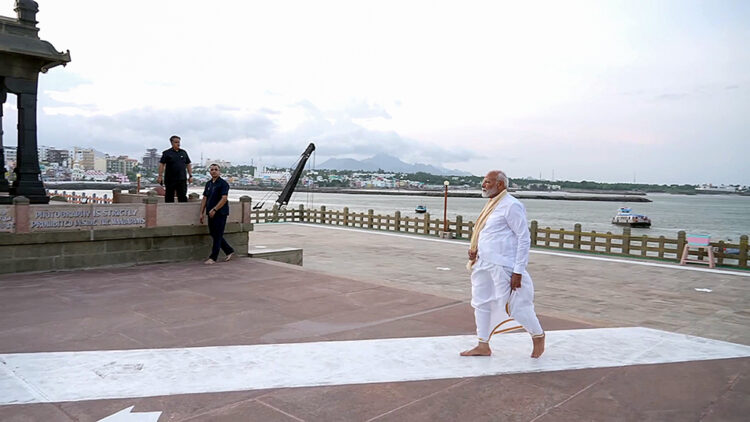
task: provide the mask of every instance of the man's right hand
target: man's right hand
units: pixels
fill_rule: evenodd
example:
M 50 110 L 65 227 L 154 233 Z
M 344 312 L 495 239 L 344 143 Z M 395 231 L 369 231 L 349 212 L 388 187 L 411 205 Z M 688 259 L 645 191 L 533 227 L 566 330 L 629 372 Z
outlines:
M 204 214 L 201 214 L 200 219 L 199 217 L 200 224 L 203 224 L 204 222 Z
M 468 250 L 468 256 L 471 261 L 477 260 L 476 259 L 477 255 L 477 251 Z
M 159 185 L 163 185 L 163 179 L 161 175 L 160 175 L 158 176 L 157 177 L 157 182 Z

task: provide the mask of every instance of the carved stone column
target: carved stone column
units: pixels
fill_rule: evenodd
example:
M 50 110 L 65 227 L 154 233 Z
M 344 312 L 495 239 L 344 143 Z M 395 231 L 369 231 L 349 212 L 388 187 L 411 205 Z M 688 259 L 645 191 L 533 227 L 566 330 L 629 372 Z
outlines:
M 18 120 L 18 140 L 17 163 L 15 170 L 16 178 L 10 190 L 12 196 L 25 196 L 33 203 L 48 203 L 49 200 L 41 180 L 37 144 L 36 118 L 37 98 L 37 80 L 6 77 L 4 83 L 7 91 L 17 94 Z
M 49 198 L 46 194 L 41 178 L 37 146 L 37 106 L 38 74 L 56 66 L 70 62 L 70 54 L 56 51 L 52 44 L 39 38 L 36 16 L 38 11 L 38 4 L 32 0 L 15 0 L 16 18 L 0 16 L 0 95 L 3 102 L 7 99 L 7 93 L 16 94 L 18 111 L 18 137 L 16 177 L 11 187 L 7 187 L 8 182 L 4 177 L 0 177 L 0 192 L 5 188 L 9 196 L 0 195 L 0 203 L 10 203 L 15 196 L 25 196 L 32 204 L 49 203 Z M 2 138 L 0 134 L 0 161 L 4 162 L 4 149 L 2 149 Z M 3 113 L 0 101 L 0 115 Z
M 0 77 L 0 192 L 9 192 L 9 185 L 8 181 L 5 176 L 6 172 L 3 141 L 3 128 L 2 124 L 3 112 L 3 106 L 7 98 L 7 97 L 4 85 L 4 78 Z

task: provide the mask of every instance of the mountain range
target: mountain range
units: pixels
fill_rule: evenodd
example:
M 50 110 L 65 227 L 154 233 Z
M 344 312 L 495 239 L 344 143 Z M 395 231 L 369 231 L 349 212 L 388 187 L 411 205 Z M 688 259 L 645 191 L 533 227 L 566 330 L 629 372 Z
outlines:
M 404 162 L 396 157 L 386 154 L 379 154 L 363 160 L 359 160 L 348 158 L 331 158 L 316 167 L 321 169 L 340 170 L 350 170 L 375 171 L 382 170 L 388 172 L 413 173 L 422 172 L 437 175 L 471 176 L 472 174 L 468 172 L 425 164 L 420 163 L 410 164 Z

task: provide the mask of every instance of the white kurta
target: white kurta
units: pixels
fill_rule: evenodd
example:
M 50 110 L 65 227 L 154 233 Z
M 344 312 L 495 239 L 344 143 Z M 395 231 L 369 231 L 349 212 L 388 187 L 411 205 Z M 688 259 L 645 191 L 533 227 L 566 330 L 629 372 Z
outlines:
M 488 219 L 479 235 L 478 244 L 478 257 L 472 271 L 472 306 L 474 307 L 478 339 L 483 342 L 487 342 L 493 333 L 521 325 L 532 335 L 541 335 L 543 331 L 534 310 L 533 300 L 534 292 L 532 279 L 526 270 L 530 246 L 530 238 L 524 206 L 514 197 L 506 195 L 499 203 Z M 510 288 L 510 278 L 512 273 L 522 274 L 521 287 L 512 292 Z M 510 315 L 506 312 L 506 304 L 509 305 Z M 508 319 L 514 319 L 518 324 Z

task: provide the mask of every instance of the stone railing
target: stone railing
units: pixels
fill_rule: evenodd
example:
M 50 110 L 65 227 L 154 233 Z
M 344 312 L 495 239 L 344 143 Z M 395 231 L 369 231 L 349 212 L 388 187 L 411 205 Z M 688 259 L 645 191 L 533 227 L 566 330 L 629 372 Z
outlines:
M 646 235 L 634 236 L 628 227 L 624 228 L 621 234 L 590 232 L 583 232 L 580 224 L 576 224 L 573 230 L 540 228 L 537 221 L 531 221 L 530 226 L 531 243 L 533 247 L 628 257 L 665 260 L 675 262 L 680 262 L 687 235 L 683 230 L 679 232 L 676 239 L 663 236 L 655 237 Z M 255 223 L 286 222 L 300 222 L 397 232 L 439 236 L 443 232 L 445 222 L 441 219 L 432 218 L 429 212 L 415 217 L 402 216 L 398 210 L 392 215 L 375 214 L 373 210 L 358 213 L 350 212 L 348 208 L 341 210 L 328 210 L 324 205 L 317 209 L 306 208 L 302 204 L 298 208 L 255 210 L 250 211 L 250 222 Z M 714 250 L 716 265 L 727 267 L 748 269 L 748 235 L 742 235 L 738 244 L 721 241 L 710 243 Z M 463 216 L 456 216 L 455 220 L 447 220 L 447 230 L 453 238 L 469 240 L 473 231 L 474 221 L 464 221 Z M 690 258 L 704 261 L 708 259 L 706 251 L 690 249 L 689 254 Z
M 15 197 L 12 205 L 0 205 L 0 274 L 31 271 L 44 271 L 168 262 L 205 258 L 208 254 L 211 240 L 207 226 L 199 221 L 200 202 L 165 204 L 152 195 L 142 198 L 142 203 L 86 204 L 64 204 L 60 205 L 32 204 L 24 197 Z M 232 203 L 224 236 L 240 255 L 245 255 L 248 249 L 249 233 L 253 229 L 250 220 L 250 198 L 244 196 L 239 203 Z
M 0 205 L 0 233 L 27 233 L 61 231 L 102 230 L 107 229 L 131 229 L 189 225 L 200 225 L 200 201 L 165 204 L 163 198 L 156 195 L 132 195 L 134 200 L 111 203 L 63 204 L 32 204 L 24 197 L 15 197 L 12 205 Z M 240 197 L 240 202 L 231 204 L 227 223 L 250 223 L 250 197 Z

